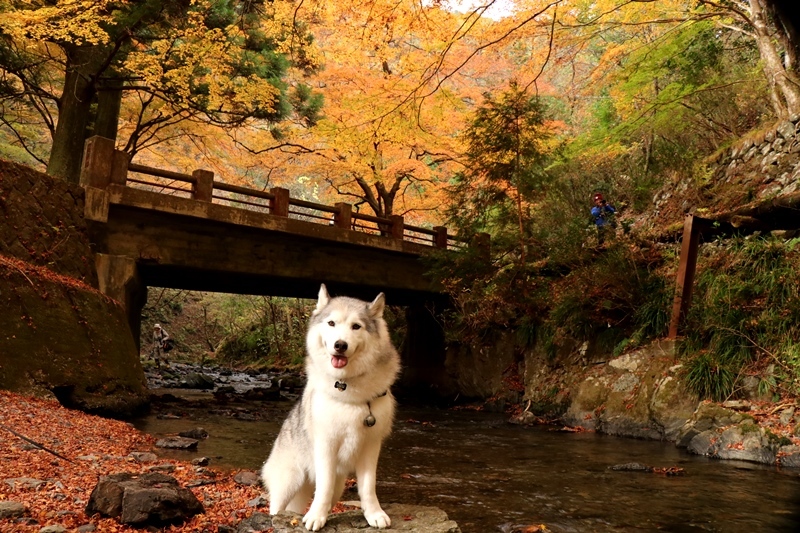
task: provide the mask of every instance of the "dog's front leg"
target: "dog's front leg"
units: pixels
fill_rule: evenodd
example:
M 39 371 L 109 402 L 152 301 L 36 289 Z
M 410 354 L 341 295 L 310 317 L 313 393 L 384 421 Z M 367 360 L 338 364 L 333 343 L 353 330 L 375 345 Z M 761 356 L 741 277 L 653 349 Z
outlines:
M 326 525 L 328 514 L 331 508 L 335 488 L 336 468 L 336 449 L 329 446 L 325 439 L 319 439 L 320 443 L 314 445 L 315 490 L 314 497 L 309 510 L 303 518 L 303 522 L 306 528 L 311 531 L 317 531 Z
M 391 524 L 391 520 L 381 507 L 376 494 L 376 478 L 377 466 L 381 445 L 381 441 L 370 443 L 364 448 L 362 455 L 358 459 L 356 466 L 357 483 L 363 511 L 365 517 L 369 525 L 376 528 L 388 528 Z

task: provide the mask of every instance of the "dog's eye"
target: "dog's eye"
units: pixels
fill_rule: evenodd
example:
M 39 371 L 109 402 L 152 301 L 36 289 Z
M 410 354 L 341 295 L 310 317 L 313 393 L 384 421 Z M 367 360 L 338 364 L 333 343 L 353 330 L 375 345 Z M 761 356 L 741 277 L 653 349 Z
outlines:
M 334 327 L 335 326 L 335 322 L 333 321 L 328 321 L 328 323 L 327 323 L 330 327 Z
M 362 326 L 359 324 L 356 323 L 351 326 L 353 330 L 357 330 L 361 329 Z

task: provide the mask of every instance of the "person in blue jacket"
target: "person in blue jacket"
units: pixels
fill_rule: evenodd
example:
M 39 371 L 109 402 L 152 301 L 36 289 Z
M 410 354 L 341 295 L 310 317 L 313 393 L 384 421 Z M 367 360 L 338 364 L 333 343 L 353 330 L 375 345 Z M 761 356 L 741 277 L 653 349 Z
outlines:
M 597 192 L 593 196 L 593 205 L 591 212 L 598 235 L 598 244 L 601 245 L 604 243 L 606 235 L 613 230 L 612 216 L 616 213 L 616 209 L 605 200 L 602 193 Z

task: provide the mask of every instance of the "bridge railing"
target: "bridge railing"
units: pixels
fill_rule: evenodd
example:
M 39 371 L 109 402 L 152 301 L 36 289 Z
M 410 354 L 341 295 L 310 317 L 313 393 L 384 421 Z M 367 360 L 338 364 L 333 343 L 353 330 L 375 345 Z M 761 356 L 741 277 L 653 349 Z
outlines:
M 352 204 L 338 203 L 332 206 L 291 197 L 288 189 L 276 187 L 266 190 L 253 189 L 230 184 L 214 179 L 214 173 L 207 170 L 195 170 L 190 175 L 129 162 L 128 153 L 115 149 L 113 140 L 96 136 L 87 140 L 81 176 L 81 184 L 104 189 L 108 184 L 114 184 L 188 198 L 198 201 L 222 204 L 261 212 L 275 216 L 294 218 L 355 231 L 365 232 L 443 249 L 458 249 L 467 245 L 464 240 L 449 234 L 446 227 L 440 226 L 427 228 L 405 224 L 403 217 L 396 215 L 381 217 L 354 212 Z

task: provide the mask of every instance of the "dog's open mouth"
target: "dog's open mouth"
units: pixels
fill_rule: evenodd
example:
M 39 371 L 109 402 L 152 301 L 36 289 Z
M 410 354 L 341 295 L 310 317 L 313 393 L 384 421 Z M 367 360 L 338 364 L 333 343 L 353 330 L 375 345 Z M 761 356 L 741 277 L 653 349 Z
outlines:
M 348 362 L 348 357 L 344 356 L 333 355 L 331 358 L 331 363 L 333 367 L 338 369 L 342 368 L 346 366 Z

